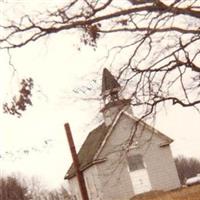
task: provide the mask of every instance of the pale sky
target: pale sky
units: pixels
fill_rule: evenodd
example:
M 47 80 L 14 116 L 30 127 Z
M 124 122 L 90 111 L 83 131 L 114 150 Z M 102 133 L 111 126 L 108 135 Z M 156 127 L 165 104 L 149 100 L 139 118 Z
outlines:
M 12 57 L 12 62 L 17 70 L 13 75 L 13 69 L 8 63 L 8 54 L 4 51 L 0 51 L 0 102 L 1 104 L 15 94 L 20 78 L 31 76 L 34 80 L 35 85 L 33 99 L 33 106 L 28 108 L 20 119 L 16 117 L 0 113 L 0 173 L 4 174 L 8 174 L 12 172 L 20 172 L 28 176 L 39 176 L 44 183 L 51 187 L 56 187 L 62 183 L 65 173 L 71 162 L 71 158 L 64 130 L 64 123 L 69 121 L 77 148 L 79 148 L 90 130 L 96 125 L 96 116 L 100 107 L 100 103 L 91 101 L 81 101 L 77 102 L 73 101 L 73 90 L 84 83 L 93 75 L 97 76 L 96 72 L 100 71 L 98 67 L 102 64 L 100 59 L 106 50 L 106 45 L 102 44 L 96 51 L 89 47 L 82 46 L 79 52 L 79 34 L 75 32 L 63 33 L 55 35 L 50 38 L 41 40 L 36 43 L 32 43 L 21 49 L 11 51 Z M 199 114 L 193 109 L 176 106 L 162 112 L 157 118 L 156 127 L 162 132 L 175 140 L 172 146 L 172 151 L 174 156 L 182 154 L 188 156 L 192 156 L 200 158 L 199 150 L 200 138 L 199 128 L 200 118 Z M 16 0 L 15 7 L 21 5 Z M 28 4 L 24 4 L 28 10 L 30 8 Z M 0 6 L 6 5 L 2 2 Z M 13 5 L 14 0 L 9 6 Z

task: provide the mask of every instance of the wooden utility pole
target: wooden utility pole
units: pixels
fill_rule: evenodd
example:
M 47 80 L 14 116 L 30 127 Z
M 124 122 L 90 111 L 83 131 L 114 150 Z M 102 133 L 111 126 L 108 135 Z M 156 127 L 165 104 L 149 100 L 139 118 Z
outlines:
M 80 169 L 80 165 L 77 153 L 76 154 L 76 150 L 73 139 L 70 127 L 68 123 L 67 123 L 64 125 L 68 141 L 72 157 L 74 166 L 76 173 L 76 174 L 78 181 L 79 186 L 82 198 L 82 200 L 89 200 L 87 191 L 85 182 L 83 174 L 81 170 Z

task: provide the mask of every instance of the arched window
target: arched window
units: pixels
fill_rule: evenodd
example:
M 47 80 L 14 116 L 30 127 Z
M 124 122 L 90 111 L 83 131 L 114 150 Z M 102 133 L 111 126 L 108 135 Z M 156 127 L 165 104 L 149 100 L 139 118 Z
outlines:
M 138 154 L 139 155 L 129 155 L 127 158 L 129 169 L 131 172 L 134 171 L 138 170 L 143 169 L 145 168 L 143 160 L 142 155 Z

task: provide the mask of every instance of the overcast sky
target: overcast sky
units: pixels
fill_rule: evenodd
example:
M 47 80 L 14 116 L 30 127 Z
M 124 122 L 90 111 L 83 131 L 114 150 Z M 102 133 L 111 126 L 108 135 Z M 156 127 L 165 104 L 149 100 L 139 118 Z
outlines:
M 35 83 L 33 99 L 33 106 L 28 108 L 20 119 L 16 117 L 0 113 L 0 169 L 2 174 L 7 174 L 11 172 L 20 172 L 30 176 L 35 175 L 41 178 L 45 184 L 55 187 L 62 183 L 65 173 L 71 162 L 71 158 L 64 130 L 64 123 L 69 121 L 77 148 L 79 148 L 90 130 L 96 125 L 96 117 L 100 108 L 100 102 L 84 101 L 77 102 L 73 101 L 73 90 L 79 87 L 88 80 L 86 78 L 102 71 L 96 67 L 100 65 L 100 59 L 106 50 L 106 45 L 103 45 L 95 51 L 91 48 L 87 47 L 83 47 L 79 51 L 79 40 L 78 33 L 71 32 L 58 34 L 50 38 L 43 39 L 35 43 L 30 44 L 23 48 L 11 51 L 11 61 L 18 72 L 13 73 L 13 68 L 9 64 L 9 58 L 6 51 L 0 51 L 0 103 L 9 101 L 9 97 L 15 94 L 19 80 L 24 77 L 32 77 Z M 164 133 L 175 140 L 172 145 L 172 149 L 174 156 L 182 154 L 188 156 L 192 156 L 200 158 L 199 151 L 200 135 L 199 130 L 200 118 L 198 113 L 193 109 L 188 108 L 186 109 L 177 106 L 170 108 L 158 115 L 156 123 L 156 127 Z M 14 3 L 9 4 L 1 2 L 1 10 L 4 5 L 4 10 L 16 6 L 23 10 L 23 6 L 30 9 L 30 5 L 24 3 L 22 7 L 18 2 Z M 33 4 L 31 9 L 37 8 L 38 4 Z M 13 13 L 13 10 L 8 11 Z

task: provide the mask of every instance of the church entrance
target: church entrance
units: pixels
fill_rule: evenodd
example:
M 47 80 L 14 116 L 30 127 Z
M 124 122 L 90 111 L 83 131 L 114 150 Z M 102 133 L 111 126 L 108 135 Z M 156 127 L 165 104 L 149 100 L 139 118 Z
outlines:
M 132 156 L 128 156 L 129 174 L 130 172 L 131 181 L 133 186 L 134 194 L 138 194 L 150 191 L 152 189 L 148 174 L 147 170 L 145 167 L 142 157 L 142 155 L 130 155 Z

